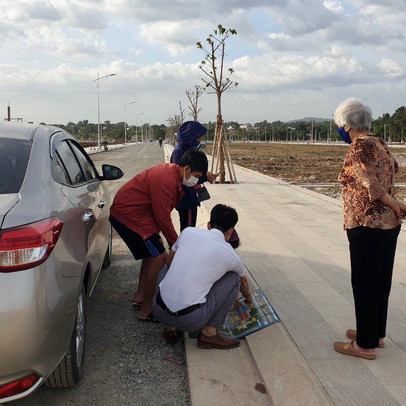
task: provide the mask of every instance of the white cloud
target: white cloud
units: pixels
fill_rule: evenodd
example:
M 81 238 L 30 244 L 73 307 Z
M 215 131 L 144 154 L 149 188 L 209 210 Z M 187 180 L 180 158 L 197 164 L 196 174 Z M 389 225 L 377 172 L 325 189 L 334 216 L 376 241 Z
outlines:
M 316 43 L 310 38 L 302 38 L 292 37 L 283 33 L 271 33 L 262 36 L 257 42 L 258 48 L 266 50 L 269 50 L 286 53 L 292 53 L 290 52 L 300 53 L 307 52 L 310 50 L 315 51 L 320 48 L 320 44 Z
M 343 51 L 339 51 L 334 49 L 324 56 L 315 56 L 307 57 L 295 55 L 290 55 L 278 57 L 267 55 L 255 57 L 245 57 L 233 62 L 233 66 L 236 71 L 236 79 L 241 85 L 241 89 L 248 92 L 256 92 L 254 91 L 266 92 L 283 91 L 287 89 L 302 89 L 311 87 L 315 89 L 326 86 L 345 86 L 357 80 L 368 80 L 368 78 L 362 78 L 365 74 L 365 69 L 360 62 L 350 55 L 346 55 Z
M 166 44 L 170 53 L 175 56 L 190 51 L 190 50 L 198 39 L 194 37 L 193 28 L 197 28 L 202 24 L 197 21 L 190 21 L 186 23 L 185 21 L 174 22 L 168 21 L 160 21 L 149 24 L 144 24 L 140 26 L 140 39 L 151 44 L 159 44 L 161 45 Z
M 152 2 L 147 2 L 143 0 L 105 0 L 106 10 L 110 13 L 117 15 L 131 17 L 142 23 L 160 21 L 164 20 L 169 21 L 175 21 L 191 19 L 197 19 L 210 20 L 214 26 L 223 21 L 235 10 L 247 10 L 257 7 L 267 7 L 269 4 L 269 0 L 252 0 L 248 1 L 244 0 L 205 0 L 203 4 L 200 0 L 172 0 L 169 2 L 166 0 L 155 0 Z
M 379 66 L 382 71 L 390 76 L 397 77 L 401 76 L 405 76 L 405 69 L 398 63 L 392 60 L 388 59 L 382 59 L 379 64 Z
M 406 15 L 399 5 L 399 0 L 323 0 L 286 0 L 279 2 L 264 0 L 208 0 L 204 3 L 196 0 L 151 1 L 139 0 L 24 0 L 0 1 L 0 53 L 7 56 L 7 62 L 0 65 L 0 104 L 8 101 L 21 106 L 21 115 L 27 117 L 37 113 L 39 121 L 54 122 L 73 121 L 85 118 L 95 121 L 95 86 L 93 82 L 97 75 L 118 73 L 102 84 L 103 112 L 112 121 L 122 121 L 122 105 L 130 96 L 138 98 L 136 109 L 142 109 L 152 122 L 163 121 L 177 110 L 177 101 L 184 97 L 184 91 L 202 80 L 197 63 L 203 56 L 194 43 L 203 40 L 219 23 L 236 29 L 238 34 L 227 43 L 227 65 L 235 69 L 235 79 L 241 85 L 225 94 L 224 110 L 230 120 L 245 115 L 245 121 L 250 121 L 250 114 L 259 121 L 269 109 L 282 116 L 273 119 L 295 118 L 300 109 L 306 109 L 306 115 L 320 115 L 329 108 L 333 109 L 340 100 L 351 95 L 362 97 L 372 105 L 381 103 L 397 107 L 403 103 L 406 89 Z M 205 115 L 210 118 L 215 102 L 213 97 L 205 96 Z
M 337 14 L 342 14 L 344 10 L 342 5 L 341 1 L 333 0 L 327 0 L 323 2 L 323 3 L 326 8 L 332 11 Z
M 325 30 L 321 31 L 321 35 L 324 40 L 340 42 L 355 46 L 359 46 L 366 44 L 375 47 L 379 45 L 385 45 L 390 43 L 390 42 L 403 40 L 404 36 L 398 29 L 388 25 L 378 25 L 376 20 L 365 16 L 351 16 L 328 27 Z
M 143 49 L 131 47 L 128 51 L 130 55 L 137 57 L 141 56 L 144 53 Z
M 311 33 L 327 27 L 335 21 L 337 17 L 335 13 L 334 13 L 317 0 L 308 0 L 306 3 L 298 0 L 287 0 L 284 5 L 284 9 L 275 5 L 269 7 L 272 13 L 276 15 L 284 33 L 294 36 Z

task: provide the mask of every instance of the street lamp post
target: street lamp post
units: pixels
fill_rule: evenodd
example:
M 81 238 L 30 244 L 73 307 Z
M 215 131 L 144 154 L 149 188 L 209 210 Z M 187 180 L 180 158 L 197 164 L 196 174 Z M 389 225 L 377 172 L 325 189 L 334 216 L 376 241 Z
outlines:
M 102 82 L 108 78 L 109 77 L 117 75 L 116 73 L 107 75 L 100 77 L 98 72 L 97 77 L 93 82 L 96 83 L 97 87 L 97 91 L 98 109 L 98 149 L 100 149 L 101 132 L 100 119 L 100 101 L 99 94 L 100 82 Z
M 147 126 L 146 130 L 149 130 L 148 129 L 148 124 L 146 120 L 148 119 L 144 117 L 142 126 L 141 127 L 141 141 L 144 142 L 144 126 L 147 125 Z M 146 131 L 145 140 L 146 142 L 147 135 L 147 131 Z
M 138 132 L 137 121 L 137 117 L 144 114 L 145 113 L 137 113 L 136 115 L 135 113 L 135 118 L 136 134 L 136 143 L 138 143 L 138 135 L 137 130 Z
M 122 106 L 123 108 L 124 106 L 125 118 L 124 122 L 125 132 L 125 140 L 124 144 L 126 145 L 127 141 L 127 130 L 126 115 L 127 107 L 132 104 L 136 103 L 136 101 L 132 101 L 132 102 L 127 103 Z

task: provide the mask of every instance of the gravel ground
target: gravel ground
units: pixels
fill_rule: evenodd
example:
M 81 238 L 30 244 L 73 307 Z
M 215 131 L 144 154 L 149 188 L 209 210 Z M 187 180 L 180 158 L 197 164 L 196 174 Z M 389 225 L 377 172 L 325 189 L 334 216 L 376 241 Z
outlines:
M 78 386 L 67 389 L 52 389 L 41 387 L 33 394 L 22 400 L 10 403 L 15 406 L 36 405 L 136 405 L 141 406 L 164 405 L 189 406 L 184 348 L 184 343 L 180 342 L 174 346 L 167 345 L 162 336 L 163 326 L 156 323 L 141 322 L 137 317 L 136 311 L 132 306 L 132 299 L 138 279 L 140 261 L 135 261 L 127 248 L 118 236 L 114 234 L 113 243 L 113 257 L 110 267 L 102 271 L 94 291 L 87 304 L 87 320 L 85 366 L 85 374 Z M 163 150 L 156 142 L 136 145 L 117 150 L 91 155 L 98 168 L 103 163 L 115 164 L 124 170 L 126 176 L 118 181 L 108 183 L 113 195 L 120 186 L 140 171 L 163 161 Z

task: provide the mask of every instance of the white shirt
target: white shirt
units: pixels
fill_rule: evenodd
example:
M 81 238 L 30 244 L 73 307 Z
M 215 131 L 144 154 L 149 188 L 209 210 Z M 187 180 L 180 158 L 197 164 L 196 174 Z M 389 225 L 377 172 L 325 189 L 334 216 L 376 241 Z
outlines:
M 230 244 L 225 241 L 224 234 L 218 229 L 204 230 L 192 227 L 187 227 L 180 235 L 178 239 L 172 247 L 175 254 L 170 267 L 165 277 L 159 285 L 161 297 L 167 306 L 173 313 L 197 303 L 204 303 L 206 296 L 215 282 L 221 278 L 224 274 L 230 271 L 236 272 L 241 277 L 245 275 L 245 268 L 243 262 Z

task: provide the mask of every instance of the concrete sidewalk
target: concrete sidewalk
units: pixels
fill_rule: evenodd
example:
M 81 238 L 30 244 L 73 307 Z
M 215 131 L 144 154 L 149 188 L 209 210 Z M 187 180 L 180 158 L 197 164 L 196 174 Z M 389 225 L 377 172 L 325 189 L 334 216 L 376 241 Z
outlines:
M 235 165 L 238 184 L 206 185 L 212 198 L 205 202 L 199 213 L 198 225 L 205 227 L 210 209 L 217 203 L 226 203 L 236 208 L 240 219 L 237 227 L 242 244 L 238 251 L 245 263 L 253 285 L 257 284 L 264 292 L 282 321 L 246 338 L 241 349 L 222 352 L 217 350 L 197 350 L 191 339 L 187 340 L 187 356 L 192 404 L 231 405 L 283 404 L 288 405 L 353 405 L 406 405 L 406 233 L 402 231 L 399 238 L 390 303 L 386 344 L 385 349 L 379 349 L 377 359 L 369 361 L 337 354 L 333 349 L 334 341 L 345 339 L 345 330 L 355 327 L 355 322 L 350 275 L 348 243 L 342 225 L 341 201 L 336 200 Z M 259 380 L 265 384 L 268 396 L 260 394 L 252 388 Z M 245 370 L 238 367 L 242 358 L 247 359 Z

